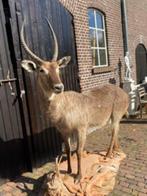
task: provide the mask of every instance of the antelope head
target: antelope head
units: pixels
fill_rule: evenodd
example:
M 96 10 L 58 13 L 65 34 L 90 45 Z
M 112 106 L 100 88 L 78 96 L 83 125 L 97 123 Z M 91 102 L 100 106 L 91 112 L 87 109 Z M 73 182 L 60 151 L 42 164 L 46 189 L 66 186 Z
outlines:
M 21 42 L 25 50 L 32 59 L 32 61 L 30 60 L 23 60 L 21 63 L 22 67 L 27 71 L 32 73 L 32 72 L 36 71 L 40 77 L 38 77 L 40 81 L 41 85 L 42 88 L 45 94 L 48 94 L 49 98 L 53 96 L 52 95 L 60 93 L 64 90 L 64 86 L 60 78 L 60 68 L 62 68 L 66 66 L 69 62 L 71 58 L 70 56 L 66 56 L 58 60 L 58 44 L 56 36 L 54 31 L 48 19 L 47 22 L 47 23 L 52 33 L 55 45 L 55 47 L 53 57 L 51 61 L 47 61 L 43 60 L 31 51 L 27 45 L 24 38 L 24 29 L 25 21 L 23 22 L 22 27 L 20 34 Z

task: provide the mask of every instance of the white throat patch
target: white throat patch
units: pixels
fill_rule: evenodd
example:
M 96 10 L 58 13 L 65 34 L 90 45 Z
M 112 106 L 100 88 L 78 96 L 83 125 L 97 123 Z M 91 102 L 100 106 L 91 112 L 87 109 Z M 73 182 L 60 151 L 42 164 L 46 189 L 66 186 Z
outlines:
M 50 97 L 47 99 L 50 101 L 54 99 L 55 95 L 55 93 L 52 93 Z

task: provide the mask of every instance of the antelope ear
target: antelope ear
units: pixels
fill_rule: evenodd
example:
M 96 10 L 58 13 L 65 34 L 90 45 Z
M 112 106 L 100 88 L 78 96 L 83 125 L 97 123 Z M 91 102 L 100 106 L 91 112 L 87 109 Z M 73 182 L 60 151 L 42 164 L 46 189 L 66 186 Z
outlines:
M 21 60 L 21 65 L 25 70 L 29 72 L 33 72 L 33 71 L 37 70 L 37 66 L 33 61 L 27 60 L 23 60 L 22 62 Z
M 62 68 L 66 67 L 66 65 L 70 62 L 71 58 L 70 56 L 65 56 L 67 57 L 64 57 L 58 61 L 59 67 Z

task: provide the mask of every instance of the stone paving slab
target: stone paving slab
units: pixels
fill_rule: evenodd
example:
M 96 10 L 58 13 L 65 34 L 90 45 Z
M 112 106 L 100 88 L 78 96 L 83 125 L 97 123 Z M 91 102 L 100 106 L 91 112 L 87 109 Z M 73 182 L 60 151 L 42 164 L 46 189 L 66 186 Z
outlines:
M 25 173 L 14 181 L 12 182 L 8 182 L 0 186 L 0 196 L 34 196 L 38 196 L 41 192 L 42 184 L 46 176 L 50 171 L 54 170 L 54 163 L 48 163 L 37 169 L 34 169 L 33 172 L 27 172 Z
M 147 196 L 147 124 L 121 124 L 120 133 L 119 132 L 120 141 L 123 151 L 126 153 L 127 157 L 122 163 L 120 168 L 115 187 L 113 191 L 110 195 L 111 196 Z M 13 182 L 8 182 L 0 187 L 0 196 L 39 196 L 43 180 L 48 172 L 54 169 L 54 163 L 47 163 L 38 169 L 33 171 L 33 173 L 28 172 L 24 174 L 15 181 Z M 106 129 L 96 131 L 90 134 L 88 137 L 85 149 L 92 152 L 97 151 L 103 151 L 107 149 L 110 141 L 111 133 L 110 128 L 104 128 Z

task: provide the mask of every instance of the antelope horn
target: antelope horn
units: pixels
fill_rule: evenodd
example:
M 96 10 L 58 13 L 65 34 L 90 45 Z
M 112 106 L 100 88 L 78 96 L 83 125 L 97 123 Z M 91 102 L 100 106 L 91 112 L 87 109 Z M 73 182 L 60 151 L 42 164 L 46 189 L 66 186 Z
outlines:
M 52 61 L 57 61 L 58 55 L 58 44 L 56 35 L 50 22 L 46 17 L 46 20 L 50 29 L 51 29 L 52 34 L 54 39 L 55 45 L 54 52 L 53 56 Z
M 43 64 L 44 62 L 44 60 L 43 60 L 36 55 L 30 50 L 25 41 L 24 36 L 24 29 L 25 21 L 24 19 L 22 26 L 20 34 L 21 42 L 22 45 L 28 54 L 36 61 L 40 64 Z

